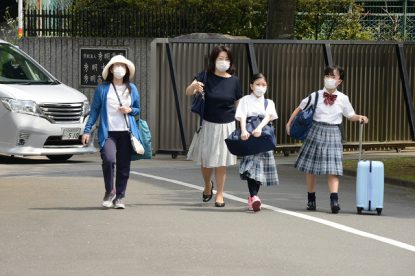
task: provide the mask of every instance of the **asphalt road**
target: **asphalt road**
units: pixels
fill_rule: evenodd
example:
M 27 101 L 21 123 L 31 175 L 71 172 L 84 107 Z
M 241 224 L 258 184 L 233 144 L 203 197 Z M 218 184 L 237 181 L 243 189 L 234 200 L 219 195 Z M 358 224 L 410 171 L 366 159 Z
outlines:
M 0 157 L 0 251 L 0 275 L 292 275 L 415 275 L 415 190 L 386 184 L 384 209 L 381 216 L 373 214 L 357 215 L 355 205 L 355 178 L 348 176 L 342 177 L 340 192 L 341 213 L 334 215 L 330 213 L 327 185 L 324 177 L 318 178 L 317 203 L 318 212 L 305 211 L 306 196 L 304 176 L 291 167 L 295 156 L 277 156 L 280 185 L 276 187 L 262 187 L 259 193 L 265 207 L 258 213 L 249 212 L 246 207 L 247 187 L 238 177 L 237 166 L 231 167 L 225 188 L 227 195 L 225 208 L 214 208 L 213 201 L 203 204 L 201 200 L 202 183 L 198 166 L 180 156 L 174 160 L 167 155 L 157 155 L 154 160 L 134 161 L 125 200 L 127 208 L 123 210 L 104 210 L 100 206 L 104 190 L 99 155 L 76 156 L 65 163 L 54 163 L 42 158 L 20 159 Z M 414 151 L 399 154 L 414 156 Z M 375 160 L 377 154 L 367 156 Z M 354 157 L 346 154 L 346 158 Z

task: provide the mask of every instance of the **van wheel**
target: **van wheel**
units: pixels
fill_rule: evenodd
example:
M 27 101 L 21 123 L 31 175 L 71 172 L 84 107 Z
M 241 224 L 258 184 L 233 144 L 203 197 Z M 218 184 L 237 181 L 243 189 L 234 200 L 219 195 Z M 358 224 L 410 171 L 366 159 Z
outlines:
M 67 154 L 69 155 L 46 155 L 46 156 L 49 160 L 56 161 L 65 161 L 71 158 L 74 155 Z

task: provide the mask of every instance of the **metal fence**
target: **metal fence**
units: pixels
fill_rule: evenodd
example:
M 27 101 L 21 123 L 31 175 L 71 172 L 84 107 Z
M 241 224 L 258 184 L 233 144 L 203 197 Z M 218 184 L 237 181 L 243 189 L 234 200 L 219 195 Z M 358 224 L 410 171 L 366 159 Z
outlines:
M 218 44 L 228 45 L 233 50 L 238 76 L 242 82 L 243 90 L 248 93 L 249 77 L 253 71 L 257 70 L 266 74 L 269 85 L 269 92 L 265 95 L 275 101 L 279 118 L 276 124 L 277 141 L 281 150 L 298 148 L 299 144 L 286 135 L 285 126 L 292 111 L 298 106 L 299 102 L 311 92 L 321 88 L 322 84 L 324 66 L 331 63 L 340 64 L 345 68 L 346 76 L 341 88 L 350 98 L 356 112 L 366 115 L 371 119 L 364 136 L 365 146 L 374 148 L 393 147 L 400 148 L 415 141 L 414 133 L 414 92 L 410 89 L 415 87 L 415 43 L 407 43 L 400 46 L 396 43 L 370 43 L 346 41 L 310 41 L 244 40 L 235 41 L 225 40 L 159 40 L 153 42 L 153 66 L 155 70 L 152 75 L 152 93 L 157 94 L 158 109 L 152 114 L 158 123 L 158 128 L 154 130 L 158 139 L 155 143 L 159 151 L 174 152 L 186 152 L 198 124 L 198 117 L 190 112 L 191 98 L 184 95 L 185 88 L 192 80 L 196 73 L 206 68 L 206 60 L 212 47 Z M 358 140 L 358 127 L 356 123 L 345 122 L 346 148 L 356 148 Z M 402 82 L 406 75 L 406 85 Z M 169 51 L 171 56 L 169 61 Z
M 279 118 L 275 124 L 279 149 L 297 149 L 300 144 L 285 134 L 285 125 L 291 113 L 301 100 L 311 92 L 321 88 L 325 63 L 341 64 L 345 69 L 347 75 L 340 89 L 349 96 L 356 112 L 368 115 L 370 120 L 365 132 L 365 146 L 374 148 L 391 147 L 400 148 L 415 142 L 414 134 L 415 70 L 415 43 L 398 44 L 394 43 L 339 41 L 290 41 L 268 40 L 201 40 L 118 38 L 25 38 L 19 41 L 19 47 L 33 57 L 61 81 L 83 92 L 91 99 L 94 91 L 94 87 L 84 87 L 81 82 L 81 61 L 80 53 L 82 48 L 108 49 L 109 48 L 126 49 L 128 58 L 132 60 L 137 68 L 134 81 L 141 94 L 142 117 L 148 121 L 153 135 L 153 144 L 155 152 L 170 152 L 178 154 L 187 150 L 198 123 L 198 117 L 190 112 L 191 98 L 184 95 L 185 88 L 192 80 L 196 73 L 206 67 L 208 55 L 214 46 L 220 44 L 229 46 L 233 51 L 237 70 L 244 92 L 248 93 L 250 75 L 256 70 L 263 72 L 268 77 L 269 87 L 268 97 L 275 101 Z M 355 123 L 345 122 L 346 147 L 356 147 L 358 139 L 358 129 Z
M 28 37 L 39 36 L 102 37 L 167 37 L 196 32 L 204 29 L 204 19 L 197 16 L 190 10 L 181 10 L 177 11 L 156 9 L 148 10 L 117 9 L 116 12 L 112 9 L 104 9 L 97 11 L 84 10 L 80 11 L 62 10 L 29 10 L 24 12 L 24 36 Z
M 155 9 L 125 9 L 121 8 L 107 9 L 102 9 L 98 11 L 86 10 L 73 11 L 69 9 L 63 10 L 59 9 L 53 10 L 39 10 L 33 9 L 24 11 L 24 37 L 43 36 L 97 37 L 171 37 L 198 32 L 220 32 L 224 28 L 211 23 L 218 19 L 215 14 L 208 16 L 200 16 L 199 10 L 190 6 L 176 10 L 163 8 Z M 396 1 L 355 1 L 359 4 L 364 6 L 364 17 L 360 20 L 363 27 L 373 33 L 376 40 L 415 40 L 415 0 Z M 301 17 L 301 11 L 296 16 Z
M 364 28 L 372 30 L 375 36 L 375 40 L 389 40 L 393 39 L 400 40 L 415 40 L 415 0 L 372 1 L 369 1 L 356 1 L 356 3 L 364 7 L 364 12 L 365 16 L 361 19 L 361 23 Z

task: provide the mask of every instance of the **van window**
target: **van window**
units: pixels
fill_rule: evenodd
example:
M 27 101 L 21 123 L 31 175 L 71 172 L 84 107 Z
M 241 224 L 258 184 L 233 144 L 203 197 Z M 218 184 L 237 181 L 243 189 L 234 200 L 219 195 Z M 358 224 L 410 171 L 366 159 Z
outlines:
M 14 47 L 10 45 L 4 44 L 0 44 L 0 83 L 4 84 L 19 83 L 29 84 L 42 83 L 55 83 L 55 80 L 53 79 L 46 73 L 40 68 L 33 64 L 32 61 L 19 52 L 19 50 Z

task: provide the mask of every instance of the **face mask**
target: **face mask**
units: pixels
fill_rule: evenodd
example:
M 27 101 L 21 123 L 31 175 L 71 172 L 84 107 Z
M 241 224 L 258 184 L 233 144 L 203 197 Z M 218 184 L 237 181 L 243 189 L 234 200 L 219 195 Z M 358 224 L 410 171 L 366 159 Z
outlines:
M 336 80 L 332 78 L 325 78 L 324 81 L 324 85 L 326 89 L 335 89 L 337 87 L 336 82 Z
M 218 60 L 215 65 L 217 70 L 221 72 L 226 72 L 230 67 L 230 61 L 222 60 Z
M 254 94 L 259 97 L 263 96 L 266 92 L 267 91 L 267 87 L 265 86 L 255 86 L 254 89 Z
M 116 79 L 122 79 L 126 74 L 126 70 L 125 68 L 121 66 L 118 66 L 113 69 L 113 74 Z

